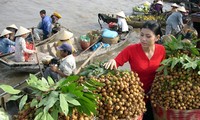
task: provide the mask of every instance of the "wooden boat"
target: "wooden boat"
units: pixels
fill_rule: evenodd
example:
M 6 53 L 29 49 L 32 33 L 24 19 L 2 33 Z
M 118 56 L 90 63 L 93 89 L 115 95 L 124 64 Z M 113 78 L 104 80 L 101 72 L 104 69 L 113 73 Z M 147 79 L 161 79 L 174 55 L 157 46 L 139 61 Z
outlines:
M 77 62 L 82 62 L 86 60 L 94 51 L 89 50 L 91 49 L 85 50 L 84 53 L 80 45 L 80 39 L 75 38 L 73 42 L 72 41 L 74 48 L 75 46 L 76 52 L 74 54 L 76 61 Z M 94 57 L 105 54 L 108 52 L 112 51 L 120 47 L 130 39 L 129 36 L 130 38 L 131 30 L 129 33 L 121 35 L 119 42 L 115 44 L 111 44 L 110 47 L 105 48 L 101 48 L 99 51 L 99 52 L 96 53 Z M 39 51 L 46 53 L 47 53 L 52 56 L 56 57 L 56 50 L 54 44 L 54 42 L 50 42 L 48 43 L 43 45 L 39 47 Z M 92 46 L 91 44 L 90 48 Z M 99 42 L 101 41 L 100 39 Z M 125 40 L 122 40 L 123 39 Z
M 39 60 L 39 64 L 36 57 L 36 54 L 31 55 L 29 59 L 29 62 L 15 62 L 14 55 L 14 53 L 11 53 L 5 54 L 1 56 L 0 57 L 0 63 L 1 63 L 9 67 L 10 69 L 22 72 L 35 72 L 39 71 L 40 66 L 39 66 L 40 64 L 42 68 L 42 64 L 41 64 L 43 59 L 49 59 L 53 58 L 53 57 L 45 53 L 43 53 L 39 51 L 38 50 L 37 55 Z M 47 44 L 49 42 L 54 42 L 52 41 L 56 40 L 56 36 L 61 33 L 60 32 L 60 31 L 50 37 L 46 39 L 35 44 L 37 50 L 37 48 L 39 48 L 45 44 Z
M 39 63 L 37 62 L 36 55 L 30 55 L 32 56 L 28 59 L 31 61 L 27 62 L 15 62 L 14 58 L 14 54 L 7 55 L 0 58 L 0 62 L 4 64 L 10 68 L 11 69 L 13 69 L 17 71 L 26 72 L 36 72 L 40 70 L 40 69 L 38 68 L 43 67 L 42 62 L 45 59 L 50 59 L 54 57 L 56 57 L 56 49 L 54 43 L 58 40 L 57 37 L 60 33 L 59 31 L 58 33 L 49 38 L 42 43 L 36 45 L 37 53 L 39 59 Z M 74 45 L 77 51 L 74 54 L 75 58 L 77 63 L 85 61 L 89 56 L 91 56 L 94 51 L 89 50 L 89 49 L 83 52 L 81 51 L 83 51 L 80 46 L 80 42 L 79 39 L 74 39 Z M 118 43 L 114 44 L 113 44 L 109 47 L 105 48 L 101 48 L 94 56 L 95 57 L 106 53 L 114 50 L 120 47 L 130 39 L 129 36 L 131 33 L 131 32 L 127 34 L 122 34 Z M 122 40 L 123 39 L 125 40 Z
M 53 57 L 43 53 L 39 52 L 37 52 L 37 55 L 39 59 L 39 64 L 38 64 L 36 56 L 36 54 L 34 54 L 29 57 L 29 61 L 27 62 L 15 62 L 15 59 L 14 54 L 11 54 L 0 58 L 0 62 L 9 67 L 10 69 L 22 72 L 30 72 L 28 73 L 36 72 L 40 70 L 40 67 L 43 67 L 41 63 L 42 63 L 43 58 L 44 60 L 44 55 L 46 59 L 50 59 L 53 58 Z M 38 65 L 40 64 L 41 66 Z

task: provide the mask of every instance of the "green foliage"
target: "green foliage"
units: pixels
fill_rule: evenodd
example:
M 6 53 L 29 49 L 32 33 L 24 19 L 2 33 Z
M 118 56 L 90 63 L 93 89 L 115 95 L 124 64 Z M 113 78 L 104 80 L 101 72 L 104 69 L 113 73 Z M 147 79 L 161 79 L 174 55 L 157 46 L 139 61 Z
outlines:
M 191 56 L 199 56 L 200 54 L 198 50 L 195 45 L 197 43 L 194 43 L 182 42 L 181 37 L 180 35 L 178 38 L 176 38 L 171 36 L 172 41 L 167 41 L 163 44 L 166 50 L 167 56 L 168 57 L 176 57 L 181 55 L 179 54 L 187 54 Z M 186 52 L 188 53 L 185 53 Z
M 1 84 L 0 87 L 1 89 L 10 94 L 17 94 L 21 92 L 20 90 L 13 89 L 13 87 L 8 85 L 5 85 Z
M 78 84 L 79 76 L 70 76 L 59 81 L 55 83 L 49 76 L 48 80 L 47 80 L 43 78 L 39 79 L 34 75 L 30 74 L 30 76 L 28 80 L 27 81 L 28 87 L 32 89 L 32 93 L 34 97 L 30 103 L 30 106 L 36 108 L 35 116 L 35 120 L 50 120 L 57 119 L 59 113 L 64 113 L 66 116 L 71 114 L 73 110 L 73 109 L 77 109 L 79 113 L 84 113 L 88 115 L 95 114 L 96 114 L 97 104 L 97 100 L 96 102 L 98 95 L 94 93 L 93 94 L 93 90 L 96 90 L 101 84 L 93 80 L 88 79 L 87 82 L 86 82 L 82 84 Z M 19 106 L 19 109 L 22 110 L 27 101 L 28 97 L 28 95 L 24 94 L 19 94 L 21 95 L 16 95 L 10 98 L 10 100 L 14 100 L 19 99 L 21 98 Z M 1 88 L 4 88 L 3 90 L 9 91 L 9 93 L 16 93 L 14 94 L 20 93 L 16 90 L 9 86 L 7 90 L 6 88 L 5 90 L 5 85 L 1 85 Z M 88 86 L 86 85 L 91 84 Z

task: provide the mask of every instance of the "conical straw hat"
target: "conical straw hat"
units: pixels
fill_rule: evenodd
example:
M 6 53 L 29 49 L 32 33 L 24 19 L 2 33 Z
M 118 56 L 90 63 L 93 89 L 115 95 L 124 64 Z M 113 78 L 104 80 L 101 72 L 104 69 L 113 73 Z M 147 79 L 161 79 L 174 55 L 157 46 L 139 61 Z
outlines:
M 176 8 L 180 7 L 175 3 L 174 3 L 170 6 L 173 7 L 178 7 Z
M 16 34 L 14 35 L 17 36 L 18 36 L 29 33 L 30 31 L 31 33 L 31 31 L 21 26 L 20 26 Z
M 163 2 L 162 1 L 158 1 L 157 4 L 159 4 L 163 5 Z
M 18 29 L 16 25 L 15 24 L 12 24 L 6 28 L 13 28 L 17 30 Z
M 64 30 L 60 35 L 58 38 L 60 40 L 65 40 L 69 39 L 73 37 L 73 33 L 72 33 L 68 31 L 66 31 Z
M 182 7 L 177 8 L 177 10 L 182 12 L 186 12 L 186 11 L 185 7 L 181 6 Z
M 2 32 L 0 37 L 1 37 L 8 34 L 12 33 L 12 32 L 6 29 L 5 28 Z
M 115 15 L 117 15 L 124 18 L 126 17 L 123 11 L 119 12 Z

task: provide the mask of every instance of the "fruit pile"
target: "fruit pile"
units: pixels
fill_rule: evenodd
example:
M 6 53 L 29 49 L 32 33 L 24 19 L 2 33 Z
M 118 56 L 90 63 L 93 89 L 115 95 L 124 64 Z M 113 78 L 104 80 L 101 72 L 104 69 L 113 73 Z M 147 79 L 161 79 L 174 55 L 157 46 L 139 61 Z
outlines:
M 168 75 L 164 75 L 160 73 L 157 74 L 152 87 L 151 101 L 154 107 L 156 107 L 156 105 L 159 105 L 165 108 L 166 109 L 170 108 L 172 109 L 189 110 L 196 109 L 200 109 L 200 75 L 195 70 L 191 71 L 187 71 L 183 69 L 179 68 L 175 68 L 175 69 L 169 71 Z
M 160 16 L 150 15 L 131 15 L 133 16 L 128 16 L 126 17 L 126 21 L 141 21 L 154 20 L 161 21 L 165 21 L 165 17 L 161 15 Z
M 133 72 L 117 71 L 112 71 L 107 74 L 103 75 L 102 75 L 98 78 L 95 79 L 101 83 L 105 83 L 105 86 L 101 87 L 99 87 L 99 94 L 103 97 L 99 99 L 99 106 L 98 111 L 99 111 L 98 115 L 99 119 L 113 119 L 111 120 L 120 119 L 126 119 L 135 118 L 142 115 L 146 110 L 145 106 L 144 97 L 144 91 L 142 88 L 142 84 L 137 74 Z
M 163 107 L 166 109 L 174 109 L 185 110 L 200 109 L 200 64 L 199 53 L 198 51 L 192 43 L 185 43 L 180 40 L 181 39 L 172 38 L 172 39 L 164 44 L 167 54 L 167 59 L 166 59 L 162 62 L 162 66 L 157 70 L 159 71 L 156 75 L 154 82 L 152 86 L 150 99 L 154 107 L 159 106 Z

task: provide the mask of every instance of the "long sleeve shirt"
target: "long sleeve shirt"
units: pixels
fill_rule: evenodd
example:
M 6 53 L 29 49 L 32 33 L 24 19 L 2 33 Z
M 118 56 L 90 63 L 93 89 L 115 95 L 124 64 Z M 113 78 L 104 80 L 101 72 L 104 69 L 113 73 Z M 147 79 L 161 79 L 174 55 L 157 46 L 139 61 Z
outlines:
M 9 53 L 11 45 L 13 45 L 14 47 L 15 44 L 16 43 L 7 38 L 0 38 L 0 53 L 3 54 Z
M 132 71 L 138 73 L 140 80 L 144 85 L 143 87 L 145 91 L 145 93 L 148 93 L 150 89 L 152 84 L 155 77 L 156 71 L 159 66 L 161 62 L 165 57 L 165 49 L 162 45 L 156 44 L 155 45 L 155 50 L 153 55 L 151 59 L 148 58 L 144 52 L 140 43 L 138 44 L 131 45 L 127 47 L 119 53 L 117 57 L 116 56 L 115 60 L 117 64 L 117 68 L 118 66 L 122 66 L 124 63 L 129 62 Z
M 44 19 L 43 17 L 40 25 L 40 28 L 38 29 L 42 29 L 45 36 L 46 34 L 46 36 L 49 35 L 50 32 L 51 34 L 52 28 L 52 24 L 51 26 L 52 20 L 49 16 L 45 16 Z
M 30 50 L 26 48 L 26 44 L 25 39 L 21 37 L 17 37 L 16 39 L 15 52 L 15 60 L 18 62 L 24 62 L 25 60 L 24 53 L 29 53 L 29 54 L 33 53 L 33 50 Z
M 166 24 L 168 24 L 174 26 L 182 25 L 183 27 L 183 21 L 182 17 L 183 17 L 182 13 L 178 11 L 179 12 L 173 12 L 167 19 Z
M 118 18 L 118 23 L 119 27 L 123 30 L 121 31 L 124 32 L 128 31 L 128 25 L 125 19 L 123 18 Z

